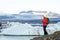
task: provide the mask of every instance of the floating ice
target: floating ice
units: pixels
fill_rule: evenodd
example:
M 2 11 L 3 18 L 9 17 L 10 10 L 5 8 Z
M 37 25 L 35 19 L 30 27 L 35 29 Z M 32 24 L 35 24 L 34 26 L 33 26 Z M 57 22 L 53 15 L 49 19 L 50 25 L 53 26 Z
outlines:
M 21 24 L 17 22 L 18 23 L 11 23 L 11 27 L 8 28 L 3 30 L 2 34 L 11 35 L 44 35 L 43 27 L 39 26 L 33 27 L 34 26 L 30 26 L 32 25 L 30 24 L 25 23 L 27 24 Z M 55 32 L 55 31 L 59 31 L 60 29 L 59 25 L 60 26 L 59 24 L 58 26 L 59 23 L 55 24 L 49 24 L 46 29 L 47 29 L 48 34 L 51 34 Z

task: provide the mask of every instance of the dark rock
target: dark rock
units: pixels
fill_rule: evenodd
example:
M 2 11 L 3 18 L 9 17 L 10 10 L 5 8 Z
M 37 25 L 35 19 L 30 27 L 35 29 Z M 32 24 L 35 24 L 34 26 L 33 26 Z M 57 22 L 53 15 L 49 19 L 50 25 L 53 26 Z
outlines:
M 36 37 L 30 40 L 60 40 L 60 31 L 58 31 L 52 34 L 40 37 Z

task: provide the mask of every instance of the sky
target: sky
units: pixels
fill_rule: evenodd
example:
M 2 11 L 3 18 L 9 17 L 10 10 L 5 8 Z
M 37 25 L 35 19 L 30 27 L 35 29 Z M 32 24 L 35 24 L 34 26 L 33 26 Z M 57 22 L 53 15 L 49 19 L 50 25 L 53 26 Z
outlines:
M 60 5 L 60 0 L 0 0 L 0 15 L 1 13 L 6 14 L 17 14 L 21 11 L 23 11 L 34 10 L 39 11 L 48 11 L 55 12 L 60 14 L 60 7 L 59 3 Z

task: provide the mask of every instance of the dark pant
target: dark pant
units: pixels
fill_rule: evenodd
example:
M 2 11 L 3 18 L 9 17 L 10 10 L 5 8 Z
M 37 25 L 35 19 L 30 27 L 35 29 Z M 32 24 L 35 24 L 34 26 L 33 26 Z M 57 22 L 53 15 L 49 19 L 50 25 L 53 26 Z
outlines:
M 0 31 L 1 33 L 2 26 L 0 23 Z
M 48 26 L 43 26 L 44 34 L 45 35 L 47 35 L 48 34 L 46 30 L 46 27 Z

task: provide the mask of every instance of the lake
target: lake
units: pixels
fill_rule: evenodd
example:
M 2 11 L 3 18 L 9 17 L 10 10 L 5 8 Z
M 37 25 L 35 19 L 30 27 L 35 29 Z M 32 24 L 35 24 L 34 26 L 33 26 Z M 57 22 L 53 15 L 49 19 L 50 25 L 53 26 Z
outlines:
M 0 36 L 0 40 L 29 40 L 34 38 L 35 37 L 39 37 L 37 36 Z

